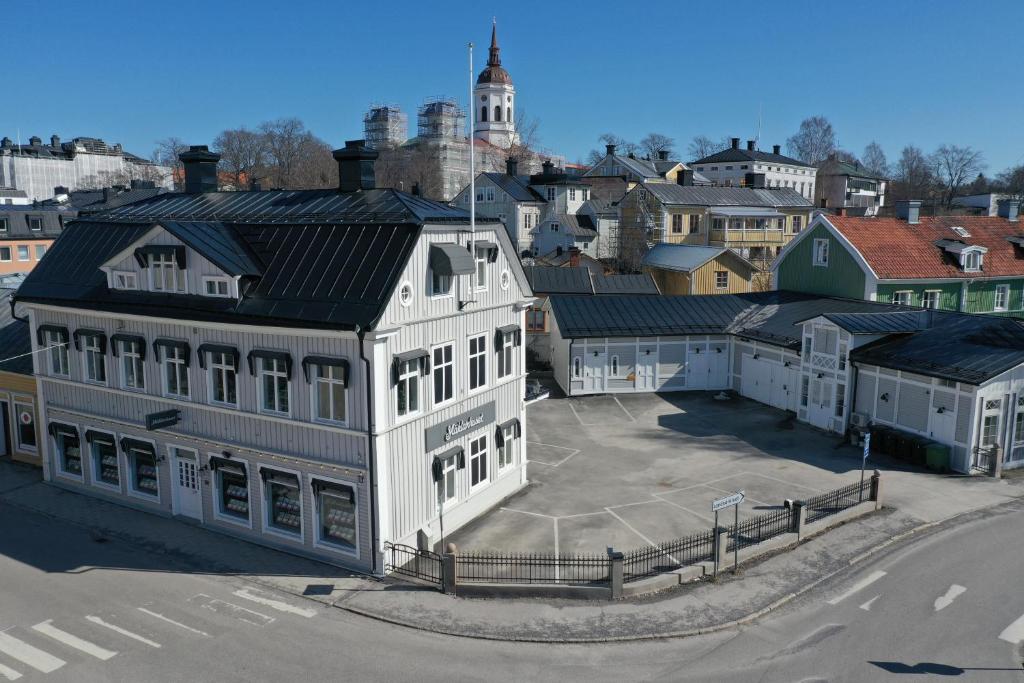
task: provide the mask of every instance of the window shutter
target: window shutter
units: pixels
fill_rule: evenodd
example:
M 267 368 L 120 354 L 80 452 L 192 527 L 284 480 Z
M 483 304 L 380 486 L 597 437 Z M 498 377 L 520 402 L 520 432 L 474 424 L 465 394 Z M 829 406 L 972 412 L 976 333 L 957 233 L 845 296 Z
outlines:
M 433 481 L 436 483 L 441 481 L 443 477 L 443 462 L 439 458 L 435 458 L 432 462 L 431 467 Z

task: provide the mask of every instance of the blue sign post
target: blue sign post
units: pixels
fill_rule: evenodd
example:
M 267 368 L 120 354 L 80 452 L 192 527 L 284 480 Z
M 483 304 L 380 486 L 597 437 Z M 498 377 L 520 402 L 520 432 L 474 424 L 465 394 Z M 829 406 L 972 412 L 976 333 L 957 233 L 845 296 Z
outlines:
M 863 443 L 862 464 L 859 500 L 863 501 L 863 486 L 865 474 L 866 462 L 870 453 L 870 444 L 871 436 L 870 431 L 864 434 Z

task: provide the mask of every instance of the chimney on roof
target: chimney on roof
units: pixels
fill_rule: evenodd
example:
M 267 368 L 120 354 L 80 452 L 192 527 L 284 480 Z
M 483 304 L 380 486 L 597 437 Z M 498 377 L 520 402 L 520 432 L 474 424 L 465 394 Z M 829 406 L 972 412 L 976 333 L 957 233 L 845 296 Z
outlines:
M 183 163 L 185 180 L 185 192 L 189 194 L 198 194 L 208 192 L 214 192 L 218 190 L 217 170 L 217 164 L 221 158 L 219 154 L 210 152 L 207 145 L 191 145 L 188 150 L 179 154 L 179 160 Z
M 669 150 L 659 150 L 657 153 L 657 159 L 661 161 L 667 161 L 669 158 Z
M 339 192 L 353 192 L 363 190 L 374 189 L 375 185 L 374 163 L 378 156 L 378 152 L 366 146 L 365 140 L 351 140 L 346 142 L 344 148 L 333 151 L 332 156 L 338 162 L 339 176 Z
M 777 144 L 773 145 L 772 152 L 772 153 L 776 155 L 780 155 L 781 146 Z
M 847 211 L 846 207 L 844 207 L 840 206 L 835 209 L 835 211 L 834 215 L 839 216 L 845 216 L 847 215 Z
M 132 179 L 129 184 L 130 189 L 156 189 L 155 181 L 149 180 L 136 179 Z
M 10 138 L 5 136 L 0 141 L 0 148 L 9 149 L 13 147 L 13 142 Z
M 731 138 L 731 149 L 739 149 L 740 138 L 734 137 L 735 138 Z
M 747 140 L 747 145 L 746 149 L 749 151 L 754 151 L 755 149 L 755 141 L 753 140 Z
M 32 146 L 41 146 L 42 142 L 41 138 L 37 136 L 31 136 L 28 143 Z
M 629 152 L 627 156 L 631 159 L 635 159 L 636 157 L 635 153 L 631 151 L 632 152 Z
M 54 196 L 65 194 L 63 195 L 69 194 L 69 189 L 64 186 L 54 186 Z
M 554 166 L 550 159 L 546 159 L 542 164 L 542 175 L 546 175 L 545 176 L 553 174 Z
M 745 174 L 745 186 L 749 188 L 760 189 L 764 189 L 766 186 L 765 177 L 765 173 L 757 173 L 749 172 Z
M 581 251 L 578 247 L 570 247 L 569 250 L 569 257 L 568 261 L 570 267 L 579 267 L 580 263 L 580 259 Z
M 420 196 L 421 192 L 420 190 L 420 186 L 418 182 L 414 182 L 411 189 L 410 193 L 414 196 Z
M 510 176 L 518 176 L 518 160 L 513 157 L 508 157 L 506 161 L 506 174 Z
M 606 155 L 612 156 L 615 155 L 617 144 L 606 144 Z
M 59 148 L 61 143 L 60 137 L 55 134 L 51 136 L 51 147 L 55 148 Z
M 997 201 L 998 209 L 998 216 L 1005 218 L 1010 222 L 1018 222 L 1019 218 L 1019 214 L 1020 200 L 1016 199 L 1009 198 L 1003 199 Z
M 107 203 L 116 196 L 117 192 L 114 187 L 106 187 L 102 189 L 103 198 L 103 202 Z
M 895 211 L 896 217 L 902 220 L 906 220 L 910 224 L 919 224 L 921 200 L 897 200 L 895 203 Z
M 692 169 L 684 169 L 679 171 L 676 177 L 677 184 L 683 186 L 692 186 L 694 182 L 694 173 Z

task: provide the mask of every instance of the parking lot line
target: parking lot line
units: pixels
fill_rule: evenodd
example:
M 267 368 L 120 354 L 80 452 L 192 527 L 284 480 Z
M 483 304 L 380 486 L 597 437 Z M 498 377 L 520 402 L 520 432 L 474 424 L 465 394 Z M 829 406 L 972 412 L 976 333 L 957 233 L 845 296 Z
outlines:
M 678 508 L 710 523 L 714 523 L 714 520 L 710 517 L 701 514 L 694 511 L 693 510 L 674 502 L 663 498 L 658 494 L 653 494 L 658 500 Z
M 756 476 L 771 480 L 779 483 L 797 487 L 816 492 L 821 491 L 818 489 L 790 481 L 783 480 L 769 475 L 747 471 L 743 471 L 738 474 L 744 474 L 752 476 Z M 737 475 L 732 475 L 729 477 L 725 477 L 722 479 L 729 478 Z M 721 480 L 715 480 L 720 482 Z
M 568 404 L 572 412 L 582 427 L 583 426 L 593 426 L 584 423 L 574 406 L 571 399 L 569 399 Z
M 656 548 L 660 546 L 648 537 L 640 532 L 618 515 L 611 510 L 606 508 L 609 514 L 616 518 L 620 522 L 651 546 Z M 678 560 L 670 554 L 666 553 L 665 554 L 669 559 L 678 564 Z
M 772 505 L 770 504 L 753 498 L 745 495 L 745 500 L 754 503 L 758 505 L 767 506 Z M 721 492 L 730 494 L 736 492 L 730 490 L 706 484 L 705 483 L 705 487 L 716 490 Z
M 623 411 L 632 422 L 637 422 L 636 420 L 632 415 L 623 405 L 615 395 L 612 395 L 612 398 Z
M 530 463 L 535 463 L 552 467 L 558 467 L 580 452 L 580 449 L 576 449 L 539 442 L 528 441 L 527 443 L 547 447 L 571 451 L 567 456 L 555 463 L 549 463 L 531 457 L 529 460 Z
M 173 620 L 163 615 L 142 607 L 138 607 L 137 609 L 146 614 L 163 621 L 179 627 L 192 633 L 206 637 L 210 637 L 210 634 Z

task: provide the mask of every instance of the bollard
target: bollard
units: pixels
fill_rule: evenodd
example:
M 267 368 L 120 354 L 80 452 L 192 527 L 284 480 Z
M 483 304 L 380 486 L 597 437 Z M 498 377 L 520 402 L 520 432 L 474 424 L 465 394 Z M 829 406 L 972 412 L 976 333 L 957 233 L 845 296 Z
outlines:
M 881 480 L 881 475 L 879 471 L 875 470 L 871 477 L 871 489 L 870 496 L 871 500 L 875 502 L 875 510 L 881 509 L 883 502 L 883 496 Z
M 992 450 L 991 459 L 992 457 L 991 476 L 994 478 L 999 479 L 1002 475 L 1002 465 L 1003 459 L 1002 448 L 998 445 L 993 445 Z
M 714 565 L 714 574 L 716 577 L 722 563 L 726 561 L 726 557 L 728 541 L 728 527 L 720 526 L 715 529 Z
M 453 543 L 449 543 L 444 554 L 442 556 L 442 585 L 444 594 L 455 595 L 457 586 L 457 546 Z
M 806 501 L 799 500 L 794 502 L 791 508 L 791 521 L 792 523 L 791 532 L 796 533 L 798 542 L 801 537 L 803 529 L 806 523 Z
M 624 569 L 623 565 L 624 555 L 622 552 L 609 549 L 608 553 L 609 559 L 609 582 L 611 590 L 611 600 L 620 599 L 623 593 L 624 575 Z

